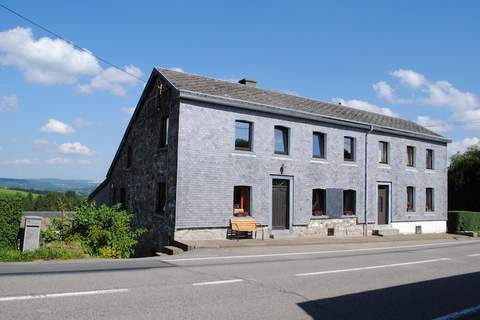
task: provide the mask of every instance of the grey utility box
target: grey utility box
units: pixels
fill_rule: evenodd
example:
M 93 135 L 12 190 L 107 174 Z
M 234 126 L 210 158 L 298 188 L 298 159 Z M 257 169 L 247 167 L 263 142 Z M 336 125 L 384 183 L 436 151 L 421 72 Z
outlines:
M 41 225 L 42 221 L 42 217 L 36 216 L 25 216 L 24 232 L 23 245 L 22 251 L 30 251 L 35 250 L 39 248 L 40 234 Z

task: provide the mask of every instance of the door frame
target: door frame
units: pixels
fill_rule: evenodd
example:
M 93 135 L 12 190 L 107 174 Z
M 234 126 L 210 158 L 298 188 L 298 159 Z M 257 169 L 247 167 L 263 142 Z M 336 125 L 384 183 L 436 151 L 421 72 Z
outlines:
M 285 231 L 291 232 L 293 223 L 294 193 L 294 176 L 274 175 L 269 175 L 269 193 L 268 197 L 269 201 L 269 224 L 268 229 L 272 232 L 281 232 L 282 230 L 272 230 L 273 224 L 273 211 L 272 213 L 273 205 L 272 201 L 273 189 L 273 180 L 278 179 L 289 180 L 289 224 L 288 229 L 285 229 Z
M 388 199 L 389 203 L 387 215 L 387 225 L 390 225 L 392 222 L 392 209 L 393 205 L 392 200 L 393 199 L 392 194 L 393 193 L 392 186 L 392 182 L 382 181 L 377 181 L 376 186 L 376 197 L 375 195 L 376 200 L 375 204 L 376 208 L 376 216 L 375 222 L 376 220 L 376 225 L 378 225 L 378 187 L 381 186 L 387 186 L 388 188 Z

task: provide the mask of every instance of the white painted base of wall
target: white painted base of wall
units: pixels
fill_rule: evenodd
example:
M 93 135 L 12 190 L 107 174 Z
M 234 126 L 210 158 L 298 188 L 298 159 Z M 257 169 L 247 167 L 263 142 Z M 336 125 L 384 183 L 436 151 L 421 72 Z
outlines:
M 416 226 L 421 226 L 422 230 L 422 233 L 426 234 L 429 233 L 446 233 L 447 229 L 447 221 L 410 221 L 408 222 L 394 222 L 390 224 L 394 229 L 398 229 L 400 234 L 415 234 L 415 230 Z

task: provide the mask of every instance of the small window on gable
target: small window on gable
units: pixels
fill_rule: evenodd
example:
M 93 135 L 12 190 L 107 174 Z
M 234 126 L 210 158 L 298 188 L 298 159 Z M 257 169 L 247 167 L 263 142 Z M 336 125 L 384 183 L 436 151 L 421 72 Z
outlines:
M 344 160 L 349 161 L 355 161 L 355 141 L 353 137 L 344 137 Z
M 413 146 L 407 146 L 407 166 L 411 167 L 415 167 L 415 147 Z
M 326 214 L 326 193 L 325 189 L 313 189 L 312 196 L 312 215 L 315 216 L 322 216 Z
M 325 158 L 325 133 L 315 132 L 313 134 L 313 142 L 312 149 L 313 157 L 316 158 Z
M 416 211 L 415 204 L 415 188 L 411 186 L 408 186 L 407 189 L 407 212 L 414 212 Z
M 166 192 L 167 194 L 166 184 L 165 182 L 161 182 L 157 184 L 157 194 L 156 211 L 157 213 L 161 213 L 165 212 L 166 198 L 167 200 Z
M 279 154 L 288 155 L 289 153 L 289 129 L 285 127 L 281 126 L 275 126 L 274 129 L 275 131 L 274 135 L 275 141 L 274 152 L 275 154 Z
M 247 121 L 236 120 L 235 123 L 235 150 L 239 150 L 250 151 L 252 150 L 252 123 Z
M 250 208 L 250 203 L 251 187 L 249 186 L 234 186 L 234 193 L 233 210 L 233 214 L 236 216 L 244 216 L 251 215 Z
M 168 146 L 169 127 L 169 116 L 162 118 L 161 129 L 160 146 L 163 147 Z
M 126 189 L 124 188 L 120 188 L 120 199 L 119 203 L 120 203 L 122 208 L 125 209 L 127 208 L 127 200 Z
M 388 164 L 389 162 L 389 143 L 384 141 L 380 141 L 379 144 L 379 163 L 384 164 Z
M 431 149 L 426 149 L 426 169 L 434 169 L 434 151 Z
M 133 154 L 132 148 L 133 147 L 129 146 L 127 148 L 127 155 L 126 164 L 126 168 L 131 168 L 132 164 L 132 160 Z
M 343 211 L 344 215 L 355 215 L 356 213 L 356 191 L 354 190 L 344 190 L 343 193 Z
M 433 188 L 426 188 L 426 204 L 425 211 L 430 212 L 434 211 L 434 192 Z

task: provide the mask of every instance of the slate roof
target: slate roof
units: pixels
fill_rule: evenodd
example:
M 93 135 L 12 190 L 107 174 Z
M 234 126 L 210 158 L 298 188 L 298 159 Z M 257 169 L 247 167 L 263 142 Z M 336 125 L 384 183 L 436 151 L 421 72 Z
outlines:
M 233 99 L 253 103 L 295 110 L 350 121 L 379 126 L 381 127 L 423 134 L 441 138 L 442 136 L 412 121 L 365 111 L 345 106 L 278 92 L 226 81 L 160 68 L 156 68 L 160 73 L 180 91 L 187 91 L 216 97 L 224 99 Z

